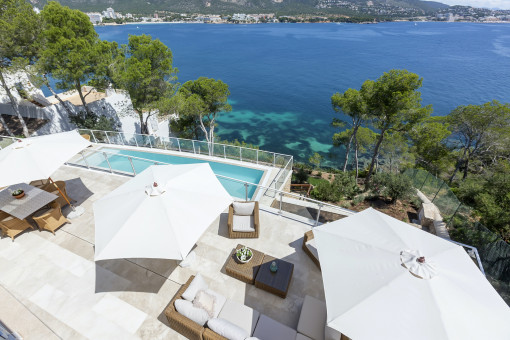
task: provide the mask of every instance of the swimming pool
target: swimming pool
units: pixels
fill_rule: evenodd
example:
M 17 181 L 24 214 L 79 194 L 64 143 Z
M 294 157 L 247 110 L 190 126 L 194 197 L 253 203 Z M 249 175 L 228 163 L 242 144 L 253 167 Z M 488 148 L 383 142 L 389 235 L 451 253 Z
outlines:
M 218 175 L 234 178 L 241 181 L 258 184 L 263 177 L 264 171 L 260 170 L 236 165 L 193 158 L 172 155 L 160 153 L 103 147 L 99 150 L 106 152 L 108 156 L 108 160 L 112 169 L 125 172 L 132 173 L 132 168 L 130 163 L 127 158 L 121 156 L 128 156 L 146 159 L 144 160 L 132 158 L 133 165 L 137 174 L 149 167 L 154 164 L 153 161 L 172 164 L 184 164 L 209 163 L 214 173 Z M 231 196 L 244 199 L 246 195 L 246 189 L 243 183 L 238 182 L 219 177 L 218 179 Z M 94 167 L 109 169 L 109 166 L 102 153 L 92 153 L 86 157 L 88 165 Z M 251 199 L 257 188 L 253 185 L 248 187 L 248 199 Z M 81 164 L 85 165 L 82 159 Z

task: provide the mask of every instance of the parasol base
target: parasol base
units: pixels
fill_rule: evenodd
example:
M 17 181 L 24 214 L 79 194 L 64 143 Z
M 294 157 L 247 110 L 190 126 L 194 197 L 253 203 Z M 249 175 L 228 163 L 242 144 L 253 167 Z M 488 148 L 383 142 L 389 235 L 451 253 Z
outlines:
M 82 215 L 85 211 L 86 210 L 82 207 L 80 206 L 76 207 L 67 215 L 68 220 L 69 219 L 73 219 L 78 217 Z

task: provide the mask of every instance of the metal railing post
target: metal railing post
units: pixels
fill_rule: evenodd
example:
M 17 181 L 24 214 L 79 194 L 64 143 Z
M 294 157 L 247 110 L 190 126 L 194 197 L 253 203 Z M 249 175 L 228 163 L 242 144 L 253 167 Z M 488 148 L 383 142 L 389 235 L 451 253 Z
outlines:
M 136 146 L 139 147 L 139 145 L 137 139 L 136 134 L 133 134 L 135 141 Z
M 108 165 L 111 173 L 113 173 L 113 171 L 111 165 L 109 161 L 106 153 L 104 151 L 103 154 Z
M 95 143 L 97 144 L 98 143 L 93 131 L 94 130 L 90 130 L 91 133 Z
M 256 157 L 256 164 L 260 163 L 259 162 L 259 151 L 257 148 Z
M 193 149 L 194 154 L 196 154 L 195 148 L 195 144 L 193 139 L 192 141 Z
M 283 214 L 282 213 L 283 196 L 283 193 L 281 192 L 278 194 L 280 195 L 279 210 L 279 215 Z
M 242 149 L 240 146 L 239 149 L 240 153 L 239 151 L 240 157 L 240 161 L 242 161 Z
M 276 155 L 277 154 L 273 153 L 274 157 L 273 158 L 273 167 L 275 167 L 276 161 Z
M 133 172 L 134 176 L 136 176 L 136 171 L 132 161 L 131 157 L 128 157 L 128 159 L 131 165 Z
M 181 148 L 179 139 L 177 139 L 177 141 L 179 152 L 181 152 Z
M 430 174 L 430 172 L 428 172 L 426 177 L 424 181 L 420 187 L 419 191 L 420 190 L 421 191 L 428 178 Z
M 317 215 L 314 226 L 315 228 L 318 225 L 321 211 L 321 209 L 323 205 L 324 204 L 319 203 L 318 206 L 319 207 L 317 213 Z
M 83 153 L 83 151 L 81 151 L 80 154 L 81 154 L 85 164 L 86 165 L 89 170 L 90 168 L 90 167 Z
M 224 159 L 226 159 L 226 147 L 227 146 L 223 145 L 224 153 Z
M 160 140 L 163 144 L 166 151 L 167 149 L 167 147 L 163 139 L 160 137 Z
M 150 136 L 151 138 L 150 134 L 148 137 L 149 143 L 151 148 L 153 148 L 151 140 Z
M 243 184 L 245 185 L 245 193 L 246 201 L 248 201 L 248 183 Z
M 112 144 L 110 141 L 107 131 L 104 131 L 108 141 L 108 144 Z
M 444 185 L 445 183 L 443 180 L 443 182 L 434 196 L 434 198 L 430 201 L 433 203 L 436 197 Z

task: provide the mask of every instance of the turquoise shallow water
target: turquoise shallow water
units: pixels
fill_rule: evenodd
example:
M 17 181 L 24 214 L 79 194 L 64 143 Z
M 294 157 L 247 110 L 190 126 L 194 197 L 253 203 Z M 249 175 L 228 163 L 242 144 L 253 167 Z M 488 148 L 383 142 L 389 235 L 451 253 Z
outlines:
M 175 66 L 179 68 L 179 81 L 183 82 L 203 76 L 221 79 L 230 86 L 233 111 L 219 118 L 218 132 L 222 139 L 241 139 L 267 150 L 295 155 L 300 160 L 307 159 L 314 151 L 332 155 L 331 165 L 343 151 L 331 147 L 331 137 L 334 131 L 330 124 L 335 115 L 330 105 L 330 96 L 337 91 L 344 92 L 348 87 L 359 88 L 364 80 L 377 78 L 385 71 L 394 68 L 405 68 L 424 77 L 422 92 L 423 104 L 433 104 L 435 115 L 445 115 L 458 105 L 483 103 L 491 100 L 510 101 L 510 25 L 497 24 L 443 23 L 417 23 L 403 22 L 372 25 L 340 24 L 274 24 L 252 25 L 156 24 L 96 27 L 101 38 L 126 44 L 129 34 L 149 34 L 161 40 L 173 50 Z
M 114 155 L 120 155 L 136 157 L 164 163 L 175 164 L 185 164 L 208 163 L 215 174 L 255 184 L 259 184 L 264 172 L 260 170 L 218 162 L 208 162 L 203 160 L 192 158 L 176 156 L 165 154 L 110 148 L 101 148 L 101 151 L 108 152 L 108 159 L 111 167 L 116 170 L 132 173 L 132 167 L 126 157 L 116 156 Z M 246 194 L 246 187 L 241 183 L 223 178 L 218 178 L 229 194 L 234 197 L 245 198 Z M 87 163 L 92 166 L 108 169 L 108 164 L 101 154 L 94 153 L 87 157 Z M 137 174 L 141 172 L 154 163 L 137 159 L 132 159 Z M 256 190 L 256 186 L 248 186 L 248 197 L 250 200 Z

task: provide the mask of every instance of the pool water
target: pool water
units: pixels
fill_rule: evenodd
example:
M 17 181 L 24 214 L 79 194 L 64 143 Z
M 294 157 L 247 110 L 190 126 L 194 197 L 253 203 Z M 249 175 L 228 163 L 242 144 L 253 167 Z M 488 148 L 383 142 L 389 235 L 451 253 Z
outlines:
M 185 164 L 208 163 L 215 174 L 232 178 L 242 181 L 257 184 L 259 183 L 265 171 L 256 169 L 229 164 L 198 159 L 158 153 L 139 151 L 110 148 L 100 148 L 101 151 L 107 152 L 109 162 L 112 169 L 125 172 L 132 173 L 132 168 L 130 163 L 126 157 L 116 156 L 119 155 L 136 157 L 146 159 L 144 160 L 131 158 L 136 172 L 139 173 L 155 163 L 151 161 L 173 164 Z M 218 178 L 221 183 L 231 196 L 244 199 L 246 196 L 246 189 L 245 184 L 223 178 Z M 102 154 L 98 153 L 93 153 L 86 157 L 87 163 L 91 166 L 100 168 L 109 169 L 108 164 Z M 256 190 L 256 186 L 250 185 L 248 188 L 248 199 L 251 199 Z

